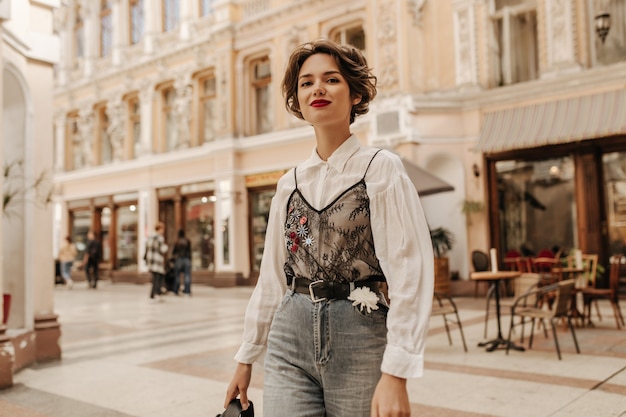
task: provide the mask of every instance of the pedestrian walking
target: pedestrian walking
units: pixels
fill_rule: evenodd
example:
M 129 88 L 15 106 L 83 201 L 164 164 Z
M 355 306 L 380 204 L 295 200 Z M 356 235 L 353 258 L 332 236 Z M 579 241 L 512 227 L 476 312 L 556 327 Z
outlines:
M 148 269 L 151 273 L 152 277 L 152 285 L 150 295 L 150 299 L 154 301 L 162 301 L 162 287 L 164 282 L 165 266 L 165 256 L 168 252 L 168 246 L 165 242 L 164 236 L 165 230 L 165 226 L 163 222 L 158 222 L 155 226 L 155 233 L 149 237 L 146 246 L 144 259 L 147 264 Z
M 282 84 L 287 110 L 312 126 L 315 133 L 316 147 L 309 158 L 289 171 L 279 180 L 270 211 L 265 246 L 257 285 L 250 299 L 245 317 L 243 342 L 235 357 L 238 364 L 227 390 L 224 407 L 237 396 L 246 407 L 253 365 L 264 353 L 264 415 L 274 417 L 310 416 L 405 417 L 411 415 L 406 385 L 407 378 L 421 377 L 424 364 L 424 349 L 434 290 L 434 260 L 429 231 L 419 197 L 398 156 L 389 151 L 363 146 L 349 128 L 357 116 L 366 113 L 370 102 L 376 95 L 376 80 L 360 50 L 324 39 L 299 46 L 290 57 Z M 388 285 L 389 304 L 379 288 L 384 282 Z
M 62 246 L 59 251 L 58 256 L 59 264 L 60 262 L 61 275 L 69 290 L 73 287 L 74 283 L 71 277 L 71 271 L 72 267 L 77 255 L 77 249 L 75 245 L 72 241 L 71 236 L 67 235 L 64 240 Z
M 84 256 L 83 263 L 85 270 L 88 288 L 96 289 L 99 278 L 99 265 L 102 258 L 102 244 L 93 231 L 89 231 L 87 237 L 86 251 Z
M 191 296 L 191 244 L 190 239 L 186 238 L 184 229 L 180 229 L 178 232 L 178 237 L 173 249 L 172 255 L 175 259 L 174 272 L 174 283 L 173 290 L 176 295 L 179 295 L 180 281 L 180 274 L 183 273 L 184 283 L 183 294 L 187 296 Z

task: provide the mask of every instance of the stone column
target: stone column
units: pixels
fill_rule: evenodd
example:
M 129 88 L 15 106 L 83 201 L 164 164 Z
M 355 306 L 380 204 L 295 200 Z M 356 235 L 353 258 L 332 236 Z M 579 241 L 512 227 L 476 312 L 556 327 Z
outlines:
M 455 64 L 456 83 L 458 87 L 465 87 L 469 86 L 478 87 L 478 50 L 475 37 L 477 23 L 476 18 L 476 13 L 474 7 L 474 0 L 458 0 L 454 2 L 454 16 L 453 14 L 454 30 Z
M 190 27 L 193 21 L 194 17 L 194 13 L 191 6 L 191 2 L 187 1 L 183 1 L 179 3 L 180 7 L 179 35 L 180 39 L 187 42 L 190 38 L 191 29 Z
M 65 111 L 60 111 L 54 116 L 54 120 L 55 138 L 56 143 L 53 167 L 54 172 L 61 172 L 65 171 L 65 155 L 66 133 L 66 127 L 67 119 Z
M 84 25 L 84 38 L 85 44 L 83 73 L 85 77 L 90 77 L 94 74 L 95 60 L 97 59 L 99 50 L 98 41 L 97 8 L 98 2 L 94 2 L 90 0 L 79 0 L 81 5 L 81 10 L 83 11 Z
M 95 132 L 94 131 L 94 118 L 93 111 L 90 106 L 81 106 L 81 110 L 79 111 L 78 122 L 78 127 L 81 144 L 80 150 L 77 151 L 82 153 L 82 158 L 83 166 L 88 167 L 93 166 L 94 162 L 93 157 L 93 140 Z
M 107 129 L 107 134 L 112 146 L 113 154 L 113 162 L 121 162 L 124 158 L 124 148 L 123 143 L 125 131 L 124 130 L 125 121 L 124 117 L 125 115 L 124 104 L 119 97 L 107 103 L 106 111 L 109 122 Z
M 126 44 L 125 39 L 128 39 L 125 35 L 128 26 L 127 19 L 122 17 L 127 14 L 123 12 L 123 4 L 121 4 L 121 0 L 114 0 L 112 6 L 112 19 L 113 25 L 112 42 L 111 61 L 114 66 L 117 66 L 121 64 L 122 56 L 122 50 Z
M 160 25 L 157 24 L 158 15 L 156 12 L 158 6 L 159 8 L 158 0 L 144 0 L 143 4 L 144 24 L 144 36 L 143 38 L 144 54 L 152 54 L 154 51 L 154 47 L 155 37 L 159 30 Z
M 146 82 L 141 86 L 139 95 L 140 105 L 141 127 L 141 150 L 139 155 L 135 155 L 138 157 L 153 153 L 153 148 L 152 133 L 153 125 L 152 121 L 154 94 L 155 94 L 154 85 L 150 82 Z
M 191 139 L 190 125 L 191 119 L 191 110 L 192 88 L 190 82 L 189 75 L 185 73 L 186 74 L 181 74 L 176 78 L 174 87 L 176 95 L 174 105 L 174 109 L 177 126 L 177 149 L 186 148 L 190 147 Z

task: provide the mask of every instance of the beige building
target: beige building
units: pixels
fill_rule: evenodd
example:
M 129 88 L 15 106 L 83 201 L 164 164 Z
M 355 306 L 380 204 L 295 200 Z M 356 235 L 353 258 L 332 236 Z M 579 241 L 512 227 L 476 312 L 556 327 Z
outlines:
M 33 362 L 59 358 L 59 328 L 53 306 L 54 264 L 51 239 L 52 223 L 50 196 L 52 192 L 53 112 L 52 108 L 54 79 L 53 66 L 58 60 L 59 45 L 53 30 L 53 10 L 61 4 L 56 0 L 20 1 L 0 1 L 0 60 L 2 64 L 0 83 L 2 102 L 0 109 L 0 157 L 4 175 L 0 176 L 0 188 L 3 192 L 3 204 L 0 219 L 0 287 L 2 291 L 2 323 L 0 327 L 0 389 L 11 385 L 13 372 Z
M 309 155 L 314 143 L 312 129 L 286 113 L 278 87 L 288 55 L 295 45 L 323 36 L 362 47 L 379 78 L 379 94 L 370 113 L 353 124 L 353 130 L 366 144 L 390 148 L 454 186 L 454 191 L 423 198 L 430 227 L 444 226 L 452 231 L 457 241 L 449 254 L 450 270 L 466 280 L 471 270 L 470 252 L 496 247 L 501 255 L 511 250 L 534 251 L 557 246 L 564 251 L 577 246 L 607 258 L 613 241 L 621 239 L 621 186 L 603 173 L 625 159 L 626 7 L 623 0 L 309 0 L 126 0 L 94 1 L 67 0 L 59 10 L 61 53 L 55 96 L 55 180 L 58 186 L 58 203 L 55 207 L 55 243 L 67 232 L 81 245 L 88 228 L 100 233 L 104 246 L 103 273 L 115 280 L 144 280 L 143 246 L 157 219 L 164 220 L 170 242 L 181 227 L 192 240 L 194 281 L 225 285 L 254 282 L 262 249 L 268 208 L 278 176 Z M 611 15 L 608 35 L 602 41 L 596 29 L 603 11 Z M 479 208 L 465 216 L 463 207 Z

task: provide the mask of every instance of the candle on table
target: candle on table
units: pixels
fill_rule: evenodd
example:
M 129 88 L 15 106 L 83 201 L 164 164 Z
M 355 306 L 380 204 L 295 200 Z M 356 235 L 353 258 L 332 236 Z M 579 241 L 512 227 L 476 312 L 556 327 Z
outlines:
M 492 272 L 497 272 L 498 270 L 498 265 L 497 252 L 495 248 L 491 248 L 490 251 L 491 268 Z

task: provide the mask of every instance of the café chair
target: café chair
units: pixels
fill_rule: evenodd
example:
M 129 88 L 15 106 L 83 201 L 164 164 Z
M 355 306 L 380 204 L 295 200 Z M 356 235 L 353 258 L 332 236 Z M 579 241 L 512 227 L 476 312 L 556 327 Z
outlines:
M 467 348 L 461 321 L 459 317 L 458 310 L 456 304 L 451 297 L 442 293 L 435 291 L 431 316 L 443 316 L 444 324 L 450 346 L 452 346 L 452 339 L 451 339 L 449 323 L 457 324 L 459 329 L 465 353 L 467 352 Z M 447 317 L 452 314 L 455 317 Z
M 625 326 L 624 320 L 619 303 L 619 284 L 621 263 L 623 256 L 621 255 L 613 255 L 610 260 L 609 288 L 597 288 L 594 286 L 588 286 L 581 289 L 583 295 L 584 309 L 585 313 L 584 314 L 588 324 L 592 324 L 590 319 L 591 313 L 591 303 L 603 299 L 609 300 L 613 309 L 614 315 L 618 330 Z
M 551 284 L 562 280 L 562 266 L 561 262 L 559 258 L 549 257 L 536 257 L 531 259 L 531 261 L 533 272 L 540 274 L 542 284 Z
M 488 271 L 490 267 L 489 257 L 486 252 L 479 250 L 474 250 L 472 253 L 472 262 L 473 268 L 475 272 L 479 272 Z M 478 291 L 478 285 L 480 281 L 475 281 L 474 296 L 476 299 Z
M 528 292 L 517 299 L 511 309 L 511 325 L 509 329 L 508 339 L 508 343 L 506 351 L 508 355 L 515 318 L 526 319 L 531 319 L 531 330 L 528 349 L 532 349 L 535 323 L 538 320 L 542 322 L 545 330 L 545 321 L 549 320 L 551 325 L 553 335 L 558 358 L 561 360 L 561 353 L 557 336 L 557 322 L 561 319 L 566 319 L 572 335 L 577 353 L 580 353 L 580 350 L 572 321 L 571 312 L 571 300 L 575 284 L 575 280 L 571 279 L 544 286 Z M 546 305 L 540 301 L 551 293 L 554 293 L 554 302 L 550 309 L 546 309 Z
M 510 311 L 510 309 L 513 305 L 516 299 L 537 287 L 540 278 L 538 274 L 525 272 L 520 277 L 513 279 L 513 296 L 511 297 L 500 298 L 501 312 L 506 311 Z M 491 308 L 491 304 L 495 304 L 495 299 L 493 296 L 493 292 L 490 292 L 487 304 L 484 327 L 484 338 L 487 338 L 487 334 L 488 322 Z M 522 342 L 523 340 L 523 331 L 522 333 Z

